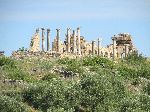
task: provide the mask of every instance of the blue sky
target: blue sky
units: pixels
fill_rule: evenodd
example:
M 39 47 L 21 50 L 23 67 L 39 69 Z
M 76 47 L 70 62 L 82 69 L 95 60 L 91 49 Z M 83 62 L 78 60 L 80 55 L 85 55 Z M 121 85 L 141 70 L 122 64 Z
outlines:
M 0 50 L 4 50 L 6 55 L 10 55 L 12 51 L 16 50 L 22 47 L 28 48 L 30 43 L 31 37 L 34 33 L 36 28 L 40 27 L 49 28 L 51 29 L 51 43 L 56 35 L 56 28 L 61 28 L 61 39 L 64 40 L 67 27 L 71 27 L 72 29 L 76 29 L 79 25 L 81 28 L 81 35 L 85 36 L 88 41 L 95 40 L 99 37 L 103 38 L 102 39 L 102 45 L 105 46 L 111 43 L 111 36 L 116 34 L 125 32 L 130 33 L 133 37 L 133 41 L 138 50 L 146 56 L 150 56 L 150 0 L 0 0 Z

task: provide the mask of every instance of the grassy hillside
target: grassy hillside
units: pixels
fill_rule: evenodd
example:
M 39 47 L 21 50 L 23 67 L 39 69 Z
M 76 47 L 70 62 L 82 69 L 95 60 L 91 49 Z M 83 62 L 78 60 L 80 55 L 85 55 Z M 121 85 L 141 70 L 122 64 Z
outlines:
M 59 59 L 53 58 L 49 60 L 40 59 L 36 58 L 28 58 L 19 60 L 13 59 L 6 57 L 0 57 L 0 112 L 65 112 L 146 112 L 150 111 L 150 61 L 144 57 L 135 53 L 127 57 L 127 58 L 114 61 L 104 58 L 95 56 L 91 56 L 78 59 L 67 59 L 69 58 Z

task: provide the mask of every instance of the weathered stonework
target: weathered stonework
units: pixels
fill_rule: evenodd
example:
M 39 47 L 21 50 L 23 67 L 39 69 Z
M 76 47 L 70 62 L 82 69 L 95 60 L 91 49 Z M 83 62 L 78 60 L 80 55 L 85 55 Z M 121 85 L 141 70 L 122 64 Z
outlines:
M 55 38 L 53 42 L 52 43 L 52 48 L 50 51 L 50 29 L 47 29 L 47 51 L 45 51 L 44 32 L 44 28 L 42 28 L 42 52 L 40 49 L 40 42 L 39 29 L 36 30 L 36 32 L 32 38 L 29 51 L 25 52 L 13 52 L 12 56 L 13 55 L 15 57 L 24 57 L 35 56 L 39 57 L 41 56 L 42 58 L 59 57 L 61 58 L 66 57 L 73 58 L 90 55 L 96 55 L 114 59 L 126 57 L 129 53 L 136 51 L 137 51 L 135 47 L 133 46 L 132 39 L 131 35 L 127 33 L 121 33 L 117 35 L 115 35 L 111 38 L 112 40 L 112 44 L 108 45 L 105 47 L 101 46 L 101 41 L 103 41 L 99 38 L 98 37 L 97 41 L 87 42 L 84 37 L 80 35 L 80 28 L 77 28 L 77 31 L 73 30 L 73 31 L 69 28 L 67 28 L 67 32 L 65 41 L 63 43 L 60 39 L 60 29 L 56 29 L 57 33 Z
M 40 51 L 36 52 L 26 51 L 23 52 L 19 51 L 14 51 L 12 54 L 12 58 L 19 59 L 29 58 L 36 57 L 40 59 L 49 59 L 53 57 L 60 57 L 61 54 L 54 52 L 44 52 Z
M 0 56 L 3 56 L 4 55 L 4 51 L 0 51 Z
M 39 29 L 36 29 L 36 31 L 31 40 L 30 45 L 29 51 L 33 52 L 37 52 L 40 51 L 40 40 Z

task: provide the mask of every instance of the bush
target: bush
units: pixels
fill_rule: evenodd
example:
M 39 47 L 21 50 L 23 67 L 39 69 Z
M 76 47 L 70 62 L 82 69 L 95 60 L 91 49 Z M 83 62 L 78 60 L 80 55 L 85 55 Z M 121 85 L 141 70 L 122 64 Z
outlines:
M 150 95 L 150 81 L 144 88 L 144 92 L 148 95 Z
M 141 109 L 148 112 L 150 111 L 150 96 L 146 95 L 141 95 L 140 97 L 140 101 L 139 99 Z
M 138 73 L 140 77 L 144 77 L 145 78 L 150 79 L 150 63 L 148 62 L 146 62 L 142 64 L 141 65 L 138 70 Z
M 119 108 L 120 112 L 128 112 L 139 111 L 140 109 L 139 110 L 139 106 L 136 100 L 135 102 L 134 99 L 132 99 L 126 98 L 128 99 L 123 99 L 120 103 L 120 110 Z
M 59 59 L 58 62 L 60 64 L 70 64 L 74 62 L 75 61 L 77 61 L 75 59 L 63 58 L 64 59 Z
M 34 82 L 35 80 L 33 77 L 28 74 L 25 73 L 25 72 L 18 68 L 4 68 L 4 71 L 5 75 L 4 73 L 5 77 L 6 77 L 13 80 L 21 80 L 29 82 Z
M 41 60 L 43 61 L 39 61 L 39 66 L 40 64 L 41 69 L 48 70 L 52 68 L 53 63 L 51 61 L 45 60 Z
M 100 66 L 104 68 L 113 68 L 114 64 L 113 62 L 105 58 L 97 56 L 92 56 L 88 57 L 85 57 L 83 60 L 83 65 L 86 66 Z
M 82 65 L 81 67 L 79 63 L 71 63 L 73 64 L 68 64 L 65 69 L 67 71 L 71 71 L 75 73 L 83 73 L 84 71 L 82 67 Z
M 19 50 L 16 50 L 22 52 L 27 51 L 27 47 L 26 50 L 24 47 L 20 47 L 22 48 L 19 48 Z
M 63 64 L 67 66 L 66 67 L 65 69 L 68 71 L 71 71 L 75 73 L 83 73 L 84 70 L 83 70 L 80 60 L 74 59 L 65 58 L 63 59 L 59 59 L 58 62 L 59 64 Z
M 133 65 L 140 64 L 146 61 L 147 59 L 143 56 L 141 55 L 143 54 L 138 54 L 138 52 L 134 52 L 130 54 L 124 59 L 128 62 L 126 63 L 129 63 Z
M 50 82 L 52 83 L 39 83 L 36 85 L 29 88 L 29 89 L 25 91 L 23 96 L 26 102 L 27 102 L 35 108 L 37 109 L 41 109 L 43 111 L 47 111 L 48 108 L 59 108 L 65 106 L 63 105 L 64 99 L 64 89 L 63 85 L 61 81 L 56 79 L 54 79 Z
M 15 65 L 15 61 L 9 58 L 3 56 L 1 57 L 0 58 L 0 66 L 2 66 L 7 65 L 5 66 L 13 67 L 14 69 Z
M 126 95 L 125 90 L 123 85 L 118 79 L 114 77 L 109 75 L 110 74 L 102 75 L 103 73 L 100 74 L 88 74 L 81 79 L 80 84 L 80 88 L 82 89 L 79 89 L 80 95 L 80 104 L 82 108 L 87 111 L 93 111 L 98 109 L 98 110 L 100 109 L 108 111 L 109 110 L 112 108 L 117 108 L 112 105 L 113 102 L 115 105 L 115 103 L 119 105 L 118 102 L 119 102 L 126 97 Z M 98 108 L 99 105 L 102 108 Z
M 16 99 L 8 97 L 9 96 L 0 95 L 0 112 L 30 112 L 30 110 L 22 103 L 17 101 Z
M 42 78 L 42 80 L 47 81 L 52 81 L 54 79 L 59 79 L 59 76 L 60 75 L 51 73 L 46 75 Z
M 3 91 L 2 94 L 6 96 L 10 96 L 8 97 L 13 98 L 18 101 L 21 102 L 23 101 L 23 98 L 22 93 L 16 90 L 10 90 L 12 91 L 9 90 L 7 91 Z
M 138 78 L 139 76 L 137 68 L 135 68 L 131 66 L 125 65 L 127 64 L 124 64 L 120 65 L 122 64 L 118 65 L 120 67 L 117 68 L 118 74 L 128 79 L 133 78 Z

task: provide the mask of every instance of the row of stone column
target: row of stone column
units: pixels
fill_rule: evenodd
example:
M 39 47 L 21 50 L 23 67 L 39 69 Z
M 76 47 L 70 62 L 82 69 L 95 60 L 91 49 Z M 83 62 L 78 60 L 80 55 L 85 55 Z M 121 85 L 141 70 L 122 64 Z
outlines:
M 113 59 L 115 60 L 117 57 L 117 46 L 116 48 L 117 45 L 116 40 L 117 42 L 117 37 L 115 35 L 112 37 L 113 45 Z M 129 51 L 129 46 L 130 45 L 126 44 L 124 46 L 124 51 L 123 52 L 125 53 L 125 57 L 128 55 Z M 119 57 L 120 59 L 120 54 L 122 53 L 118 52 Z
M 79 27 L 77 28 L 77 38 L 76 38 L 76 31 L 75 30 L 73 30 L 73 52 L 75 54 L 81 55 L 81 46 L 80 46 L 80 28 Z M 71 48 L 71 43 L 70 43 L 71 42 L 70 39 L 71 39 L 71 28 L 67 28 L 67 51 L 69 53 L 71 52 L 71 49 L 70 49 Z M 78 39 L 76 40 L 76 39 Z M 77 40 L 79 40 L 77 41 Z M 77 52 L 77 51 L 79 51 Z
M 98 56 L 100 56 L 100 51 L 101 43 L 102 39 L 100 38 L 98 38 L 97 43 L 97 49 L 98 47 L 97 52 Z M 92 41 L 92 54 L 94 55 L 95 54 L 95 50 L 96 42 L 94 41 Z
M 45 51 L 45 29 L 43 28 L 41 28 L 42 32 L 42 51 Z M 51 50 L 50 49 L 50 29 L 47 29 L 47 51 Z

